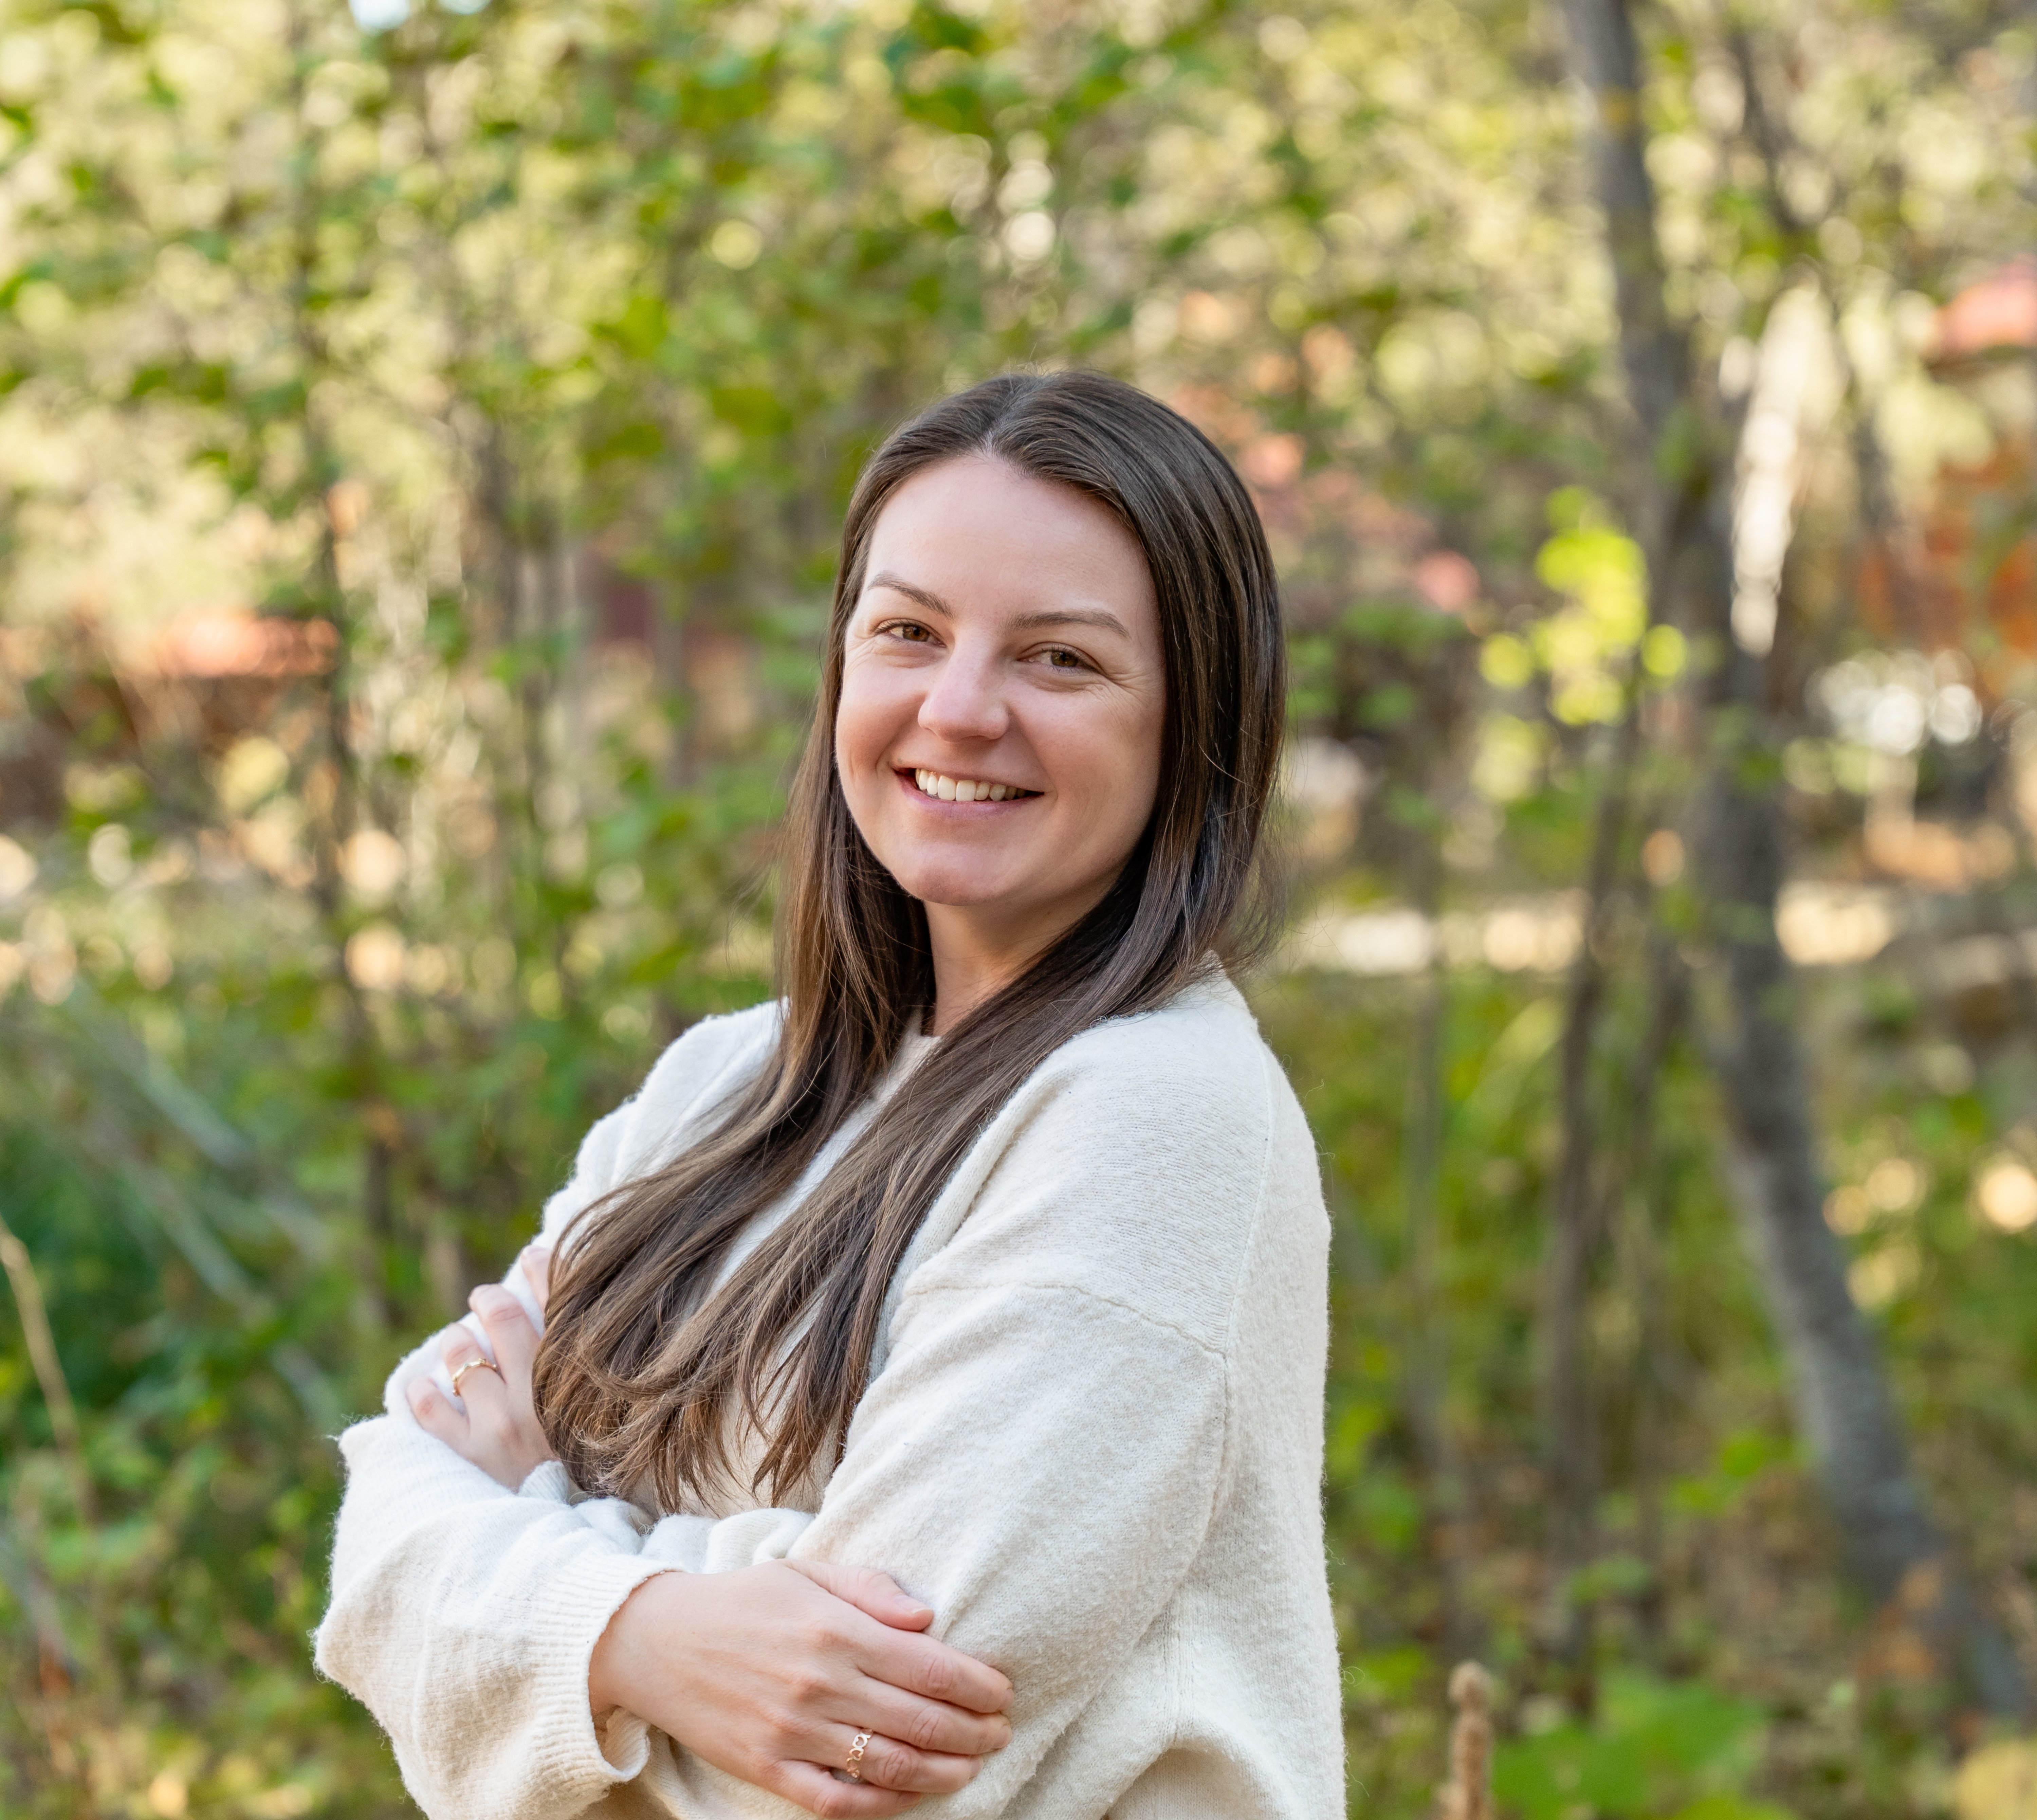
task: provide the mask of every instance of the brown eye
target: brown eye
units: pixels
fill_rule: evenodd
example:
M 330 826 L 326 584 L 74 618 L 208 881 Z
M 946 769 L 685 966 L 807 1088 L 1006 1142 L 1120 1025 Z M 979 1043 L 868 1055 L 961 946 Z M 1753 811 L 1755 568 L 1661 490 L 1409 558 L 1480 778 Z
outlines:
M 912 622 L 895 622 L 886 629 L 894 635 L 910 641 L 930 641 L 932 636 L 927 627 Z
M 1056 648 L 1049 650 L 1047 654 L 1050 666 L 1057 668 L 1071 670 L 1086 668 L 1083 660 L 1078 653 L 1064 648 Z

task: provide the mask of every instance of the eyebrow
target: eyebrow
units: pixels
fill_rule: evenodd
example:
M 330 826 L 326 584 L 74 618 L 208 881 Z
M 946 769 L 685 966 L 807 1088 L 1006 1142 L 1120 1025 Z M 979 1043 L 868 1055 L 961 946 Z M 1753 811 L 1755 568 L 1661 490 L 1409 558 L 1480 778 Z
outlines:
M 1129 639 L 1129 630 L 1117 615 L 1104 609 L 1065 608 L 1041 611 L 1019 615 L 1010 622 L 1014 630 L 1027 630 L 1070 625 L 1086 626 L 1115 633 Z M 903 594 L 935 615 L 951 619 L 955 616 L 953 607 L 937 593 L 911 583 L 887 571 L 881 572 L 866 584 L 866 590 L 883 588 Z

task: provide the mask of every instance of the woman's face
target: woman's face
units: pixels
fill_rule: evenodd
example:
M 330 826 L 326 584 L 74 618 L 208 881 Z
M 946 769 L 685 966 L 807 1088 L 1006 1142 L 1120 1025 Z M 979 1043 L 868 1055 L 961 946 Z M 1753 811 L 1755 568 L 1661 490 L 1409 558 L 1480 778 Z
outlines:
M 886 504 L 874 528 L 862 591 L 848 627 L 834 749 L 848 807 L 867 842 L 905 891 L 926 904 L 938 960 L 944 946 L 1037 952 L 1102 899 L 1139 840 L 1155 802 L 1165 702 L 1164 664 L 1153 585 L 1140 547 L 1109 509 L 1087 495 L 984 456 L 949 460 L 913 476 Z

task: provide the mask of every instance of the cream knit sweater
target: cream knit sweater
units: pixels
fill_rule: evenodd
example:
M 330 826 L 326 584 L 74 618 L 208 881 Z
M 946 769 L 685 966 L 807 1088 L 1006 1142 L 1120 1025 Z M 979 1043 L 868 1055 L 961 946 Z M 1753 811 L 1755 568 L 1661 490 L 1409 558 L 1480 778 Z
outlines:
M 407 1788 L 433 1820 L 651 1820 L 793 1819 L 802 1811 L 724 1774 L 623 1714 L 599 1733 L 588 1713 L 588 1662 L 611 1614 L 639 1582 L 661 1570 L 719 1571 L 788 1556 L 879 1566 L 936 1610 L 935 1634 L 1002 1669 L 1014 1682 L 1013 1740 L 966 1789 L 915 1810 L 969 1820 L 1326 1820 L 1342 1813 L 1340 1703 L 1319 1512 L 1328 1232 L 1312 1140 L 1294 1097 L 1237 991 L 1219 978 L 1155 1012 L 1098 1027 L 1057 1050 L 1015 1094 L 939 1196 L 893 1282 L 881 1349 L 838 1466 L 806 1512 L 728 1509 L 653 1517 L 613 1499 L 575 1502 L 555 1465 L 512 1493 L 417 1426 L 402 1387 L 438 1361 L 435 1342 L 410 1355 L 388 1382 L 387 1411 L 340 1437 L 348 1472 L 317 1663 L 366 1703 L 391 1736 Z M 777 1012 L 771 1005 L 697 1025 L 663 1055 L 635 1099 L 595 1125 L 543 1220 L 549 1235 L 592 1199 L 673 1154 L 768 1052 Z M 869 1115 L 866 1111 L 785 1204 L 795 1204 Z M 888 1092 L 924 1046 L 894 1066 Z

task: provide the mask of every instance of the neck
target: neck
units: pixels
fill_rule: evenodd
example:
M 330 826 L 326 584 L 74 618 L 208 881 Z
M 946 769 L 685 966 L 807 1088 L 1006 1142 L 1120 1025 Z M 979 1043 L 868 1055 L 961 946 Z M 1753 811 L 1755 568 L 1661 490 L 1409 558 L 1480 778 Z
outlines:
M 1034 954 L 1015 954 L 1007 945 L 969 939 L 975 931 L 942 927 L 948 919 L 939 914 L 946 906 L 928 905 L 928 921 L 936 997 L 925 1026 L 928 1035 L 944 1035 L 977 1007 L 1018 976 Z
M 995 906 L 947 905 L 923 899 L 935 989 L 935 1001 L 924 1028 L 928 1035 L 944 1035 L 981 1005 L 1018 978 L 1104 899 L 1115 882 L 1115 874 L 1062 896 L 1012 910 Z
M 945 1035 L 974 1009 L 1015 979 L 1079 919 L 1088 905 L 1057 916 L 1034 916 L 1015 925 L 966 908 L 924 902 L 936 999 L 925 1026 L 927 1035 Z

